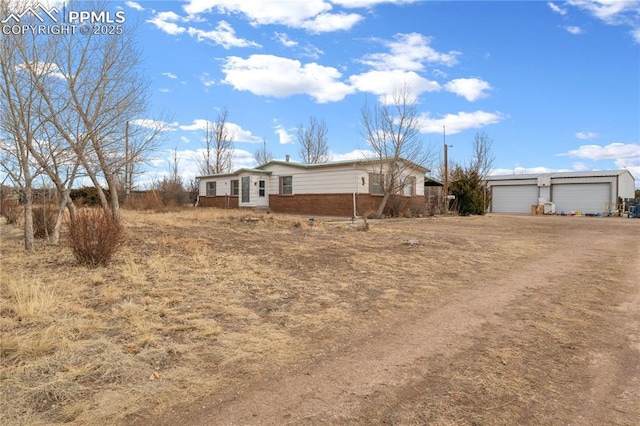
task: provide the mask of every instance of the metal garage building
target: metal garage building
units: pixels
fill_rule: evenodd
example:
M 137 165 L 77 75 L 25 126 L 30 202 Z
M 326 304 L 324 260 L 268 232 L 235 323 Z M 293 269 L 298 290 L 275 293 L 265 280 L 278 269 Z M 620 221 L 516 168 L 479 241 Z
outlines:
M 585 214 L 593 214 L 609 212 L 617 209 L 618 200 L 634 197 L 635 180 L 628 170 L 614 170 L 610 171 L 569 172 L 554 173 L 489 176 L 487 180 L 492 192 L 491 212 L 498 213 L 530 213 L 532 205 L 554 203 L 556 213 L 568 213 L 576 211 L 580 211 Z

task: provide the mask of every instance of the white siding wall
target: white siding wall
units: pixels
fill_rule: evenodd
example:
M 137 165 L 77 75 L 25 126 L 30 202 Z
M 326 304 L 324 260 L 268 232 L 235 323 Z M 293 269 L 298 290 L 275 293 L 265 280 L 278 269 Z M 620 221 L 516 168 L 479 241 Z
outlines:
M 633 177 L 630 172 L 625 172 L 619 176 L 618 181 L 618 193 L 617 195 L 623 198 L 634 198 L 635 194 L 635 182 Z
M 231 185 L 230 181 L 233 179 L 237 179 L 237 177 L 221 177 L 217 178 L 204 178 L 200 179 L 199 184 L 199 196 L 207 196 L 207 182 L 216 181 L 216 195 L 219 196 L 230 195 L 230 189 Z
M 293 176 L 293 193 L 308 194 L 341 193 L 352 193 L 356 191 L 358 176 L 358 171 L 353 168 L 330 168 L 306 169 L 295 167 L 289 167 L 285 165 L 276 164 L 268 168 L 272 173 L 269 185 L 269 193 L 274 194 L 279 194 L 279 178 L 282 176 Z
M 352 165 L 347 165 L 340 167 L 303 168 L 288 166 L 284 164 L 274 164 L 265 169 L 272 172 L 269 182 L 269 194 L 279 194 L 279 177 L 284 176 L 293 176 L 293 194 L 316 194 L 339 193 L 369 193 L 369 173 L 374 172 L 374 168 L 357 168 Z M 424 174 L 417 171 L 412 175 L 416 177 L 416 195 L 424 195 Z

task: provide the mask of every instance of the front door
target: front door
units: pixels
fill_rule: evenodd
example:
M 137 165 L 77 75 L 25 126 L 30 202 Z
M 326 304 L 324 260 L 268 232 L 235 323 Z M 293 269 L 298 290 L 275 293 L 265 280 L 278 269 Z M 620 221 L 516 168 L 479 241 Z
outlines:
M 259 180 L 258 181 L 258 203 L 257 201 L 258 206 L 268 206 L 267 184 L 266 180 L 262 179 L 261 179 Z

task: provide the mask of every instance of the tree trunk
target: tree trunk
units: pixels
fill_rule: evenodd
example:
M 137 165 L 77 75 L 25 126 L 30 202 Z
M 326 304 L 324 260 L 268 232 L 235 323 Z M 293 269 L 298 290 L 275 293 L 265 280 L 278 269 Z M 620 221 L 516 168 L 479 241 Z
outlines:
M 34 245 L 34 234 L 33 211 L 33 200 L 32 187 L 27 186 L 23 189 L 24 201 L 24 235 L 25 251 L 33 252 L 35 248 Z
M 71 220 L 74 220 L 77 214 L 77 211 L 75 206 L 69 195 L 69 189 L 65 189 L 59 193 L 59 199 L 56 223 L 50 237 L 50 243 L 54 245 L 59 245 L 60 228 L 61 230 L 64 215 L 65 207 L 68 207 L 70 215 Z
M 383 196 L 383 197 L 374 215 L 375 218 L 378 219 L 382 217 L 385 208 L 388 201 L 390 197 L 390 193 L 386 192 Z
M 114 178 L 111 173 L 105 173 L 105 175 L 110 193 L 111 208 L 113 216 L 117 223 L 121 222 L 120 208 L 118 196 L 117 186 Z

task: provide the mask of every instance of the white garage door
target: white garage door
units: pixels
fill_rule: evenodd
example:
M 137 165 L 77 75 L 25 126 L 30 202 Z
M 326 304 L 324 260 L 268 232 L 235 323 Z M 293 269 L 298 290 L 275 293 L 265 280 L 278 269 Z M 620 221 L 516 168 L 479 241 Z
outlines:
M 580 211 L 586 214 L 592 214 L 605 212 L 610 201 L 611 184 L 607 183 L 591 183 L 589 184 L 557 184 L 552 186 L 552 200 L 555 204 L 556 213 L 569 213 L 573 211 Z
M 531 205 L 538 204 L 538 189 L 537 185 L 515 185 L 513 186 L 493 186 L 492 191 L 492 212 L 497 213 L 531 213 Z

